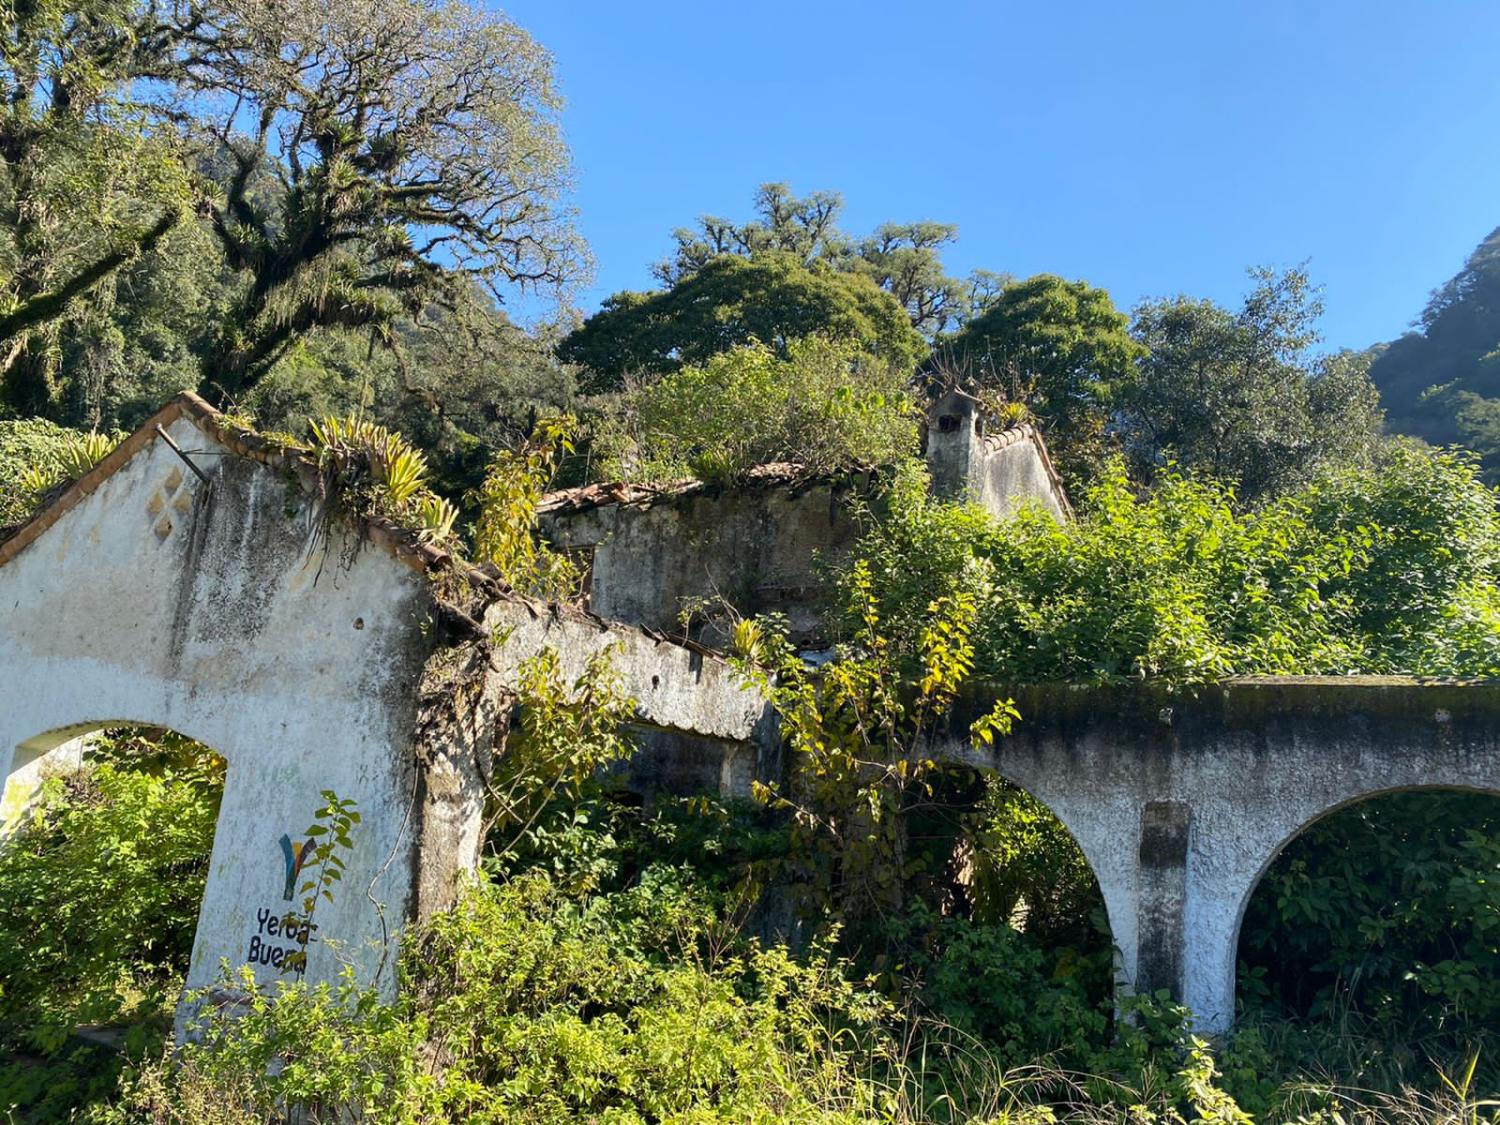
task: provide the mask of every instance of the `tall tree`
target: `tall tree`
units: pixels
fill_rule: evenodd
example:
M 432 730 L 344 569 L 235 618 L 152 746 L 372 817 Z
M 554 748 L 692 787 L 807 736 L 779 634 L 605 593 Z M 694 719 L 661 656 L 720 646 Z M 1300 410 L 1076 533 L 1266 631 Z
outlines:
M 23 2 L 6 5 L 0 27 L 0 381 L 0 391 L 11 409 L 24 414 L 53 413 L 57 405 L 58 328 L 65 313 L 115 270 L 158 243 L 183 215 L 188 181 L 168 131 L 146 107 L 131 100 L 133 81 L 154 72 L 172 45 L 175 32 L 160 20 L 155 5 L 122 0 L 83 0 L 77 3 Z
M 674 230 L 676 246 L 672 255 L 652 268 L 655 275 L 668 288 L 687 279 L 715 258 L 727 254 L 750 257 L 769 251 L 795 256 L 806 266 L 822 261 L 838 271 L 863 274 L 895 297 L 917 330 L 928 336 L 955 327 L 974 310 L 970 298 L 986 289 L 993 274 L 976 274 L 969 284 L 947 275 L 941 260 L 942 249 L 957 239 L 957 226 L 930 221 L 882 224 L 870 237 L 854 238 L 839 227 L 844 198 L 836 192 L 816 191 L 798 198 L 785 183 L 761 184 L 755 195 L 755 217 L 742 223 L 711 215 L 702 216 L 694 227 Z
M 300 335 L 318 326 L 368 328 L 392 344 L 398 316 L 449 303 L 477 280 L 502 300 L 508 287 L 561 287 L 577 276 L 586 257 L 562 200 L 569 164 L 560 135 L 550 57 L 523 30 L 499 14 L 456 0 L 185 0 L 179 17 L 192 31 L 176 72 L 190 108 L 231 162 L 230 173 L 206 211 L 231 265 L 248 277 L 242 300 L 223 324 L 204 374 L 226 396 L 241 395 L 257 384 Z M 282 185 L 273 207 L 257 199 L 252 187 L 267 172 Z
M 1314 327 L 1323 307 L 1304 270 L 1271 271 L 1251 270 L 1256 284 L 1237 313 L 1209 301 L 1179 297 L 1148 302 L 1136 309 L 1133 334 L 1147 352 L 1140 362 L 1138 379 L 1121 401 L 1120 429 L 1137 474 L 1148 480 L 1169 460 L 1235 483 L 1243 499 L 1255 499 L 1302 484 L 1321 466 L 1366 461 L 1378 441 L 1382 420 L 1365 360 L 1349 353 L 1316 358 L 1310 351 L 1319 338 Z
M 1116 401 L 1134 377 L 1134 365 L 1144 349 L 1128 333 L 1128 318 L 1116 308 L 1106 289 L 1044 273 L 1003 287 L 985 312 L 968 322 L 958 334 L 940 344 L 937 366 L 972 389 L 997 391 L 1010 400 L 1024 403 L 1040 423 L 1070 485 L 1082 482 L 1094 473 L 1105 450 L 1105 430 Z
M 914 330 L 897 301 L 862 275 L 838 272 L 822 261 L 806 265 L 801 257 L 785 250 L 765 250 L 750 258 L 726 254 L 712 258 L 668 289 L 649 293 L 621 292 L 608 299 L 602 309 L 561 342 L 558 353 L 564 361 L 584 367 L 583 389 L 593 391 L 617 390 L 633 374 L 656 375 L 694 364 L 753 340 L 772 347 L 784 357 L 790 341 L 813 335 L 852 342 L 894 366 L 911 371 L 927 352 L 926 341 Z

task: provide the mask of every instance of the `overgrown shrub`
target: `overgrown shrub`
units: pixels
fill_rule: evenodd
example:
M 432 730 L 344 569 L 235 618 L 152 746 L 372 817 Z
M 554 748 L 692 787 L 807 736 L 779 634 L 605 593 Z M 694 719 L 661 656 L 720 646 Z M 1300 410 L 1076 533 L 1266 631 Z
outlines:
M 21 522 L 29 518 L 46 489 L 83 474 L 109 452 L 118 438 L 100 434 L 85 434 L 39 419 L 0 422 L 0 527 Z
M 1241 994 L 1251 1010 L 1298 1017 L 1357 1016 L 1391 1028 L 1409 1041 L 1456 1028 L 1500 1027 L 1500 812 L 1500 798 L 1453 792 L 1412 792 L 1374 798 L 1320 820 L 1286 847 L 1258 886 L 1246 911 L 1241 940 Z
M 627 475 L 644 480 L 694 475 L 713 482 L 738 477 L 757 464 L 794 461 L 816 471 L 865 464 L 884 464 L 916 452 L 919 414 L 907 386 L 907 374 L 854 345 L 811 337 L 789 343 L 783 355 L 770 346 L 752 343 L 709 357 L 698 365 L 684 367 L 627 397 L 626 418 L 638 449 L 635 464 L 620 466 Z
M 371 1122 L 504 1121 L 858 1121 L 873 1109 L 874 1090 L 858 1076 L 872 1046 L 882 1050 L 879 1025 L 888 1003 L 854 984 L 825 956 L 798 963 L 782 949 L 717 948 L 708 900 L 670 869 L 654 868 L 632 890 L 577 901 L 541 875 L 474 887 L 457 908 L 407 943 L 401 998 L 394 1007 L 382 1007 L 368 994 L 291 984 L 273 996 L 259 990 L 247 1017 L 212 1027 L 203 1043 L 185 1048 L 178 1067 L 164 1061 L 138 1078 L 121 1119 L 192 1122 L 203 1106 L 216 1105 L 216 1121 L 337 1121 L 353 1105 Z
M 930 600 L 964 590 L 977 605 L 975 669 L 1013 682 L 1158 677 L 1181 681 L 1212 680 L 1247 673 L 1486 675 L 1500 674 L 1500 524 L 1494 493 L 1480 482 L 1472 457 L 1398 447 L 1376 468 L 1339 471 L 1253 511 L 1241 509 L 1230 489 L 1210 481 L 1169 476 L 1148 496 L 1136 493 L 1117 464 L 1082 500 L 1080 519 L 1063 527 L 1035 508 L 998 522 L 978 510 L 930 500 L 919 465 L 903 469 L 891 491 L 889 519 L 876 522 L 857 554 L 870 567 L 890 636 L 911 638 Z
M 83 1100 L 90 1082 L 109 1081 L 111 1054 L 71 1039 L 76 1027 L 93 1024 L 117 1029 L 127 1054 L 137 1054 L 159 1043 L 170 1025 L 190 955 L 223 783 L 223 762 L 202 746 L 171 734 L 120 730 L 99 739 L 83 773 L 47 779 L 26 819 L 0 849 L 0 1058 L 16 1053 L 45 1060 L 42 1064 L 0 1063 L 0 1105 L 31 1102 L 43 1119 Z

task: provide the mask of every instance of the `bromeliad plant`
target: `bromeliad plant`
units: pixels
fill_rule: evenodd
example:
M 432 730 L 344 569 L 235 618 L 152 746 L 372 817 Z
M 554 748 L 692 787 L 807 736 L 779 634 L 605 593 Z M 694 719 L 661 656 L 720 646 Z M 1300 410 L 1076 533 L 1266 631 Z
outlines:
M 323 494 L 341 496 L 341 503 L 358 517 L 384 517 L 415 532 L 424 543 L 447 544 L 452 540 L 458 510 L 428 487 L 429 469 L 425 456 L 399 435 L 366 420 L 328 417 L 321 422 L 310 421 L 314 454 L 323 477 Z
M 973 669 L 974 651 L 971 635 L 977 612 L 973 597 L 962 590 L 930 601 L 920 632 L 918 674 L 909 676 L 893 642 L 883 629 L 872 571 L 863 561 L 855 563 L 847 590 L 860 628 L 831 663 L 813 669 L 797 655 L 776 625 L 748 619 L 736 624 L 731 641 L 740 669 L 773 701 L 794 758 L 789 788 L 756 784 L 757 798 L 791 813 L 797 838 L 791 853 L 819 857 L 812 870 L 815 897 L 838 908 L 845 918 L 900 909 L 907 856 L 900 818 L 910 795 L 933 796 L 931 776 L 938 767 L 925 749 Z M 1019 713 L 1007 698 L 971 726 L 976 745 L 1008 734 Z
M 123 435 L 94 432 L 73 434 L 50 450 L 44 458 L 23 472 L 19 483 L 23 493 L 29 497 L 32 505 L 40 501 L 44 494 L 61 484 L 77 480 L 105 458 L 122 440 Z

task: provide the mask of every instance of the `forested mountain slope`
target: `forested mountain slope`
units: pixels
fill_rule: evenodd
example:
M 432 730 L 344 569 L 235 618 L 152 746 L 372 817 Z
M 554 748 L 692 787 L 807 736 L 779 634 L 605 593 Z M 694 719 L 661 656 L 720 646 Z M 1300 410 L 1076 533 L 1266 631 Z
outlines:
M 1390 429 L 1415 435 L 1437 444 L 1462 443 L 1483 453 L 1489 476 L 1500 470 L 1500 229 L 1494 230 L 1479 244 L 1458 274 L 1436 290 L 1410 332 L 1380 349 L 1369 371 L 1381 394 Z

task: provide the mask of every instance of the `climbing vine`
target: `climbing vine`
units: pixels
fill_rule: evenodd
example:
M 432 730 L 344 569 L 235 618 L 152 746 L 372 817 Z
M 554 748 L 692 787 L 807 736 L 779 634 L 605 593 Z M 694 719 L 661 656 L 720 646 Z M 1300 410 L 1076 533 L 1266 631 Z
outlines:
M 757 783 L 754 789 L 759 800 L 790 813 L 797 831 L 792 850 L 821 858 L 812 872 L 821 899 L 836 905 L 845 917 L 871 910 L 884 913 L 900 909 L 907 858 L 901 816 L 910 793 L 933 796 L 932 777 L 938 766 L 926 749 L 973 668 L 974 599 L 962 590 L 930 601 L 918 632 L 919 673 L 914 681 L 903 674 L 895 644 L 883 629 L 873 574 L 865 562 L 855 563 L 848 582 L 849 612 L 860 622 L 854 636 L 830 663 L 812 668 L 795 651 L 776 622 L 741 620 L 733 627 L 732 644 L 740 670 L 773 702 L 793 757 L 789 784 Z M 1008 698 L 973 723 L 970 734 L 975 743 L 987 745 L 1008 733 L 1019 714 Z

